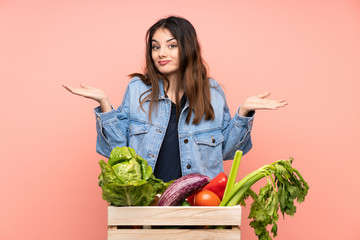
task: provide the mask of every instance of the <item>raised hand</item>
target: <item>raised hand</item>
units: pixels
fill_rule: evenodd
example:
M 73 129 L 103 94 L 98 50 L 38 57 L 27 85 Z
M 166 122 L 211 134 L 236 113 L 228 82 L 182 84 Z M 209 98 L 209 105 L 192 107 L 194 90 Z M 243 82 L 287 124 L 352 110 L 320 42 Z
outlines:
M 80 84 L 81 88 L 73 88 L 67 85 L 63 85 L 63 87 L 73 94 L 81 96 L 87 98 L 97 101 L 100 105 L 101 110 L 102 112 L 106 112 L 111 110 L 111 105 L 109 100 L 107 96 L 104 91 L 100 89 L 87 86 L 83 84 Z
M 267 109 L 274 110 L 278 109 L 278 108 L 286 106 L 288 103 L 284 100 L 277 100 L 265 99 L 272 93 L 268 92 L 266 92 L 261 94 L 247 98 L 243 104 L 242 105 L 239 111 L 239 115 L 243 116 L 247 116 L 247 115 L 250 111 L 257 110 Z

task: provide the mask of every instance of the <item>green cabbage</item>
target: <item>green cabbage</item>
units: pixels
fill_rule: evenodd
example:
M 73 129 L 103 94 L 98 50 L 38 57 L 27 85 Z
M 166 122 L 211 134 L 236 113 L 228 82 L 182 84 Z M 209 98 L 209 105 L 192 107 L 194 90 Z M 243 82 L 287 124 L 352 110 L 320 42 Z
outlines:
M 149 205 L 157 194 L 161 194 L 171 182 L 166 183 L 159 179 L 155 178 L 151 166 L 148 165 L 147 161 L 136 154 L 134 149 L 127 147 L 117 147 L 112 150 L 107 164 L 103 159 L 99 161 L 101 172 L 99 176 L 99 185 L 102 189 L 102 198 L 106 201 L 113 205 L 120 206 L 145 206 Z

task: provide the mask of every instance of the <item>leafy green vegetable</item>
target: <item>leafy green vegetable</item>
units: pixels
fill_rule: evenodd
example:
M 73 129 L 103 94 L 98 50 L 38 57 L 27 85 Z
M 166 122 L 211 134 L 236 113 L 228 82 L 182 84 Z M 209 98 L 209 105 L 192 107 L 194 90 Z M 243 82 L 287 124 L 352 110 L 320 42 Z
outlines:
M 223 196 L 227 195 L 231 190 L 235 183 L 236 179 L 236 178 L 240 164 L 243 152 L 241 151 L 236 151 L 231 168 L 225 190 Z
M 182 206 L 193 206 L 186 200 L 185 200 L 179 205 Z
M 279 207 L 283 216 L 288 215 L 293 216 L 296 211 L 295 200 L 299 203 L 303 202 L 308 192 L 309 186 L 297 169 L 292 168 L 293 159 L 291 158 L 288 160 L 280 160 L 268 165 L 266 165 L 249 174 L 231 187 L 231 191 L 224 196 L 220 206 L 234 206 L 238 204 L 245 206 L 245 199 L 250 196 L 253 200 L 250 210 L 249 218 L 253 219 L 249 225 L 254 229 L 256 234 L 260 240 L 271 240 L 271 236 L 266 226 L 272 225 L 271 232 L 274 238 L 277 236 L 277 225 L 276 223 L 279 217 L 278 213 Z M 258 194 L 251 190 L 251 186 L 262 178 L 266 178 L 267 182 L 265 186 L 261 188 Z
M 99 186 L 102 187 L 102 196 L 105 201 L 117 206 L 145 206 L 149 205 L 157 194 L 161 194 L 171 182 L 165 184 L 161 179 L 156 179 L 153 174 L 152 169 L 143 158 L 136 154 L 134 149 L 126 147 L 117 147 L 112 150 L 107 164 L 104 160 L 99 161 L 101 172 L 99 176 Z

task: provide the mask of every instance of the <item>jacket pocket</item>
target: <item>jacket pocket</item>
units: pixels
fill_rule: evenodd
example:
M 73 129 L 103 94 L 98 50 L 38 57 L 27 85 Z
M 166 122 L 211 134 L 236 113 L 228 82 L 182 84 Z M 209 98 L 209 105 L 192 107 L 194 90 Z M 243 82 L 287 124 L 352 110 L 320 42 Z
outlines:
M 220 164 L 223 162 L 222 149 L 222 142 L 224 141 L 224 137 L 219 129 L 216 131 L 212 131 L 204 132 L 194 135 L 193 136 L 195 142 L 201 159 L 200 160 L 202 164 L 205 168 L 215 168 Z
M 129 132 L 129 146 L 134 148 L 137 149 L 143 144 L 144 139 L 150 128 L 150 125 L 145 123 L 137 122 L 132 122 L 130 123 Z

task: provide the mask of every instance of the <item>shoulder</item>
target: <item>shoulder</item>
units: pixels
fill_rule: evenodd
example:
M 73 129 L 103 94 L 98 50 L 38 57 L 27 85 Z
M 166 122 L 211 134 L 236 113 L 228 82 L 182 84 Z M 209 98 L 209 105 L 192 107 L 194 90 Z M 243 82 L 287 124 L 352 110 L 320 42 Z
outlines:
M 131 78 L 128 84 L 128 88 L 131 89 L 143 90 L 147 90 L 151 88 L 151 86 L 144 83 L 142 79 L 139 77 L 136 76 Z
M 126 97 L 132 99 L 139 99 L 140 96 L 151 89 L 151 86 L 144 83 L 140 77 L 132 77 L 129 81 L 126 90 Z
M 215 79 L 211 78 L 209 78 L 210 90 L 211 94 L 212 92 L 212 97 L 215 93 L 215 95 L 219 95 L 225 99 L 225 95 L 223 90 L 220 85 Z
M 132 77 L 129 82 L 129 85 L 145 85 L 145 84 L 140 77 L 136 76 L 134 77 Z

